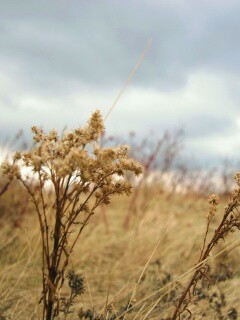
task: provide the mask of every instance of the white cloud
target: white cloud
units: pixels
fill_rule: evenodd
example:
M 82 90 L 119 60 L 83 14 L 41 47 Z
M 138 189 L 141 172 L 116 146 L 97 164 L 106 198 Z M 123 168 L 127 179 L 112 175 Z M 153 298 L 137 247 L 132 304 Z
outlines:
M 108 131 L 117 134 L 127 133 L 132 130 L 143 136 L 151 130 L 158 134 L 169 128 L 175 129 L 181 127 L 186 131 L 187 137 L 193 147 L 197 143 L 200 147 L 206 145 L 205 137 L 207 141 L 207 148 L 211 148 L 211 142 L 213 149 L 216 143 L 222 142 L 221 152 L 225 142 L 228 149 L 229 145 L 226 137 L 222 136 L 227 134 L 234 139 L 238 139 L 233 130 L 238 129 L 236 119 L 240 119 L 240 113 L 236 101 L 232 99 L 227 80 L 213 74 L 198 72 L 189 77 L 186 86 L 174 91 L 162 92 L 155 89 L 146 89 L 134 86 L 134 80 L 124 93 L 107 121 L 106 126 Z M 18 84 L 11 81 L 2 75 L 0 79 L 0 86 L 5 87 L 5 95 L 12 90 L 13 94 L 9 98 L 16 107 L 4 106 L 4 100 L 0 100 L 0 107 L 3 111 L 1 119 L 2 130 L 8 128 L 29 130 L 32 124 L 41 125 L 46 128 L 55 127 L 61 130 L 64 126 L 73 127 L 84 124 L 95 109 L 100 109 L 104 115 L 108 111 L 118 92 L 117 90 L 102 90 L 95 87 L 85 86 L 71 92 L 60 94 L 56 96 L 34 92 L 30 93 L 22 88 L 18 89 Z

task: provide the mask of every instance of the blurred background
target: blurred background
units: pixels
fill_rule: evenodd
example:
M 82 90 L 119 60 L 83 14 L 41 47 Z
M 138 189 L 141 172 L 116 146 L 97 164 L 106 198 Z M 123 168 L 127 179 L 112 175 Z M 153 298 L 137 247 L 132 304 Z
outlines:
M 152 44 L 134 77 L 106 122 L 107 135 L 126 137 L 130 132 L 135 132 L 136 138 L 140 140 L 149 135 L 155 140 L 167 131 L 184 130 L 184 158 L 186 162 L 210 167 L 219 165 L 227 159 L 238 161 L 240 144 L 240 62 L 240 2 L 236 0 L 181 0 L 143 0 L 113 1 L 101 0 L 83 1 L 14 0 L 0 2 L 0 138 L 2 146 L 22 129 L 26 140 L 30 141 L 30 126 L 39 125 L 46 129 L 56 128 L 61 130 L 65 127 L 72 128 L 84 124 L 95 109 L 100 109 L 103 115 L 106 115 L 147 43 L 152 38 Z

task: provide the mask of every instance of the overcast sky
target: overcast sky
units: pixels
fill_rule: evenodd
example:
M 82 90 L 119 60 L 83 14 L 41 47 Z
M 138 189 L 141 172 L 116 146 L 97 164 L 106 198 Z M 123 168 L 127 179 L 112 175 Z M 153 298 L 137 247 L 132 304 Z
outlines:
M 185 147 L 195 158 L 217 160 L 231 157 L 240 158 L 240 22 L 240 0 L 234 0 L 120 0 L 116 1 L 86 0 L 42 0 L 0 1 L 0 138 L 12 135 L 22 128 L 27 133 L 32 125 L 40 125 L 47 129 L 54 128 L 72 127 L 83 125 L 94 110 L 99 109 L 106 114 L 119 92 L 148 41 L 152 38 L 152 44 L 134 78 L 129 85 L 106 123 L 106 129 L 109 134 L 122 134 L 133 130 L 140 135 L 145 135 L 152 131 L 156 137 L 167 129 L 183 128 L 185 132 Z

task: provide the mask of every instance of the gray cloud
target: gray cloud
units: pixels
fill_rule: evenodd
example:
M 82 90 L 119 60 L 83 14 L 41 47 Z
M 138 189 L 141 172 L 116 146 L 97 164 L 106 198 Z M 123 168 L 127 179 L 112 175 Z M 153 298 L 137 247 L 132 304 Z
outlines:
M 186 83 L 189 73 L 196 69 L 206 69 L 213 72 L 226 73 L 234 73 L 239 72 L 239 65 L 240 46 L 238 38 L 240 30 L 240 21 L 239 17 L 240 3 L 236 1 L 228 2 L 224 0 L 221 6 L 221 1 L 195 1 L 157 1 L 50 1 L 21 1 L 1 2 L 0 7 L 0 29 L 2 33 L 0 48 L 0 62 L 16 63 L 17 74 L 23 81 L 42 89 L 55 88 L 62 88 L 63 79 L 73 82 L 83 82 L 99 86 L 115 86 L 121 84 L 127 77 L 139 54 L 147 42 L 149 38 L 153 38 L 153 45 L 146 57 L 141 67 L 141 71 L 136 75 L 135 84 L 142 86 L 154 87 L 160 90 L 172 90 Z
M 235 132 L 239 130 L 236 123 L 234 123 L 232 118 L 231 116 L 227 117 L 224 117 L 216 115 L 217 116 L 211 115 L 202 114 L 198 115 L 190 115 L 188 119 L 187 123 L 185 126 L 185 131 L 191 133 L 191 139 L 200 138 L 212 137 L 219 138 L 222 136 L 230 135 Z
M 171 0 L 167 1 L 155 0 L 94 0 L 90 1 L 80 0 L 42 0 L 0 1 L 0 30 L 1 34 L 0 49 L 0 135 L 16 131 L 20 128 L 28 129 L 33 124 L 62 128 L 67 124 L 70 127 L 84 123 L 92 111 L 97 107 L 102 108 L 105 113 L 114 99 L 147 42 L 152 37 L 153 43 L 134 79 L 108 122 L 108 126 L 112 132 L 128 131 L 132 129 L 146 133 L 152 129 L 159 132 L 169 128 L 184 127 L 193 150 L 200 150 L 209 154 L 221 154 L 220 150 L 214 148 L 219 141 L 228 148 L 231 143 L 229 154 L 239 145 L 229 142 L 238 140 L 236 118 L 240 119 L 239 94 L 240 65 L 239 61 L 240 51 L 240 2 L 236 0 Z M 195 74 L 200 80 L 191 80 Z

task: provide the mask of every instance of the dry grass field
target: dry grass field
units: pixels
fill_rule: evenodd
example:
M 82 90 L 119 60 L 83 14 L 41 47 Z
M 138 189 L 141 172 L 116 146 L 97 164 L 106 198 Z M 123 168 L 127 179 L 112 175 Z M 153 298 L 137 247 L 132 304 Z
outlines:
M 72 256 L 69 268 L 74 268 L 75 272 L 84 276 L 84 293 L 78 296 L 68 316 L 69 319 L 123 319 L 122 315 L 132 296 L 132 310 L 126 313 L 125 319 L 164 319 L 171 316 L 177 298 L 191 273 L 191 269 L 198 260 L 206 226 L 206 215 L 209 209 L 207 199 L 195 196 L 169 195 L 167 193 L 159 194 L 154 189 L 150 190 L 154 195 L 145 212 L 139 208 L 133 216 L 128 229 L 123 228 L 123 221 L 129 207 L 130 198 L 123 196 L 115 197 L 110 206 L 103 211 L 100 207 L 83 234 Z M 0 285 L 0 319 L 40 319 L 40 307 L 38 303 L 41 292 L 41 244 L 37 218 L 22 189 L 14 185 L 9 191 L 2 196 L 1 203 L 0 272 L 1 276 Z M 238 245 L 240 244 L 238 231 L 215 248 L 211 260 L 208 276 L 199 287 L 196 295 L 192 298 L 189 308 L 191 310 L 193 319 L 238 319 L 239 308 L 240 280 L 239 265 L 240 251 Z M 212 232 L 222 214 L 226 200 L 223 199 L 212 227 Z M 60 292 L 61 296 L 68 295 L 67 280 Z M 81 317 L 79 311 L 93 310 L 96 315 L 86 314 Z M 17 215 L 21 220 L 21 226 L 15 227 Z
M 54 130 L 47 134 L 37 127 L 33 127 L 35 147 L 28 151 L 16 153 L 11 163 L 3 163 L 0 190 L 0 320 L 40 319 L 44 320 L 61 319 L 78 320 L 159 319 L 238 319 L 239 301 L 240 215 L 238 209 L 240 202 L 240 174 L 235 175 L 236 188 L 231 195 L 218 197 L 204 192 L 196 192 L 194 181 L 184 194 L 164 188 L 163 181 L 149 179 L 152 163 L 163 145 L 162 164 L 166 171 L 172 163 L 177 149 L 177 144 L 166 136 L 140 165 L 130 157 L 126 146 L 104 147 L 97 143 L 104 130 L 103 119 L 98 111 L 92 115 L 86 127 L 65 133 L 60 138 Z M 143 170 L 140 180 L 133 180 L 133 174 L 140 175 Z M 29 172 L 21 172 L 24 164 Z

